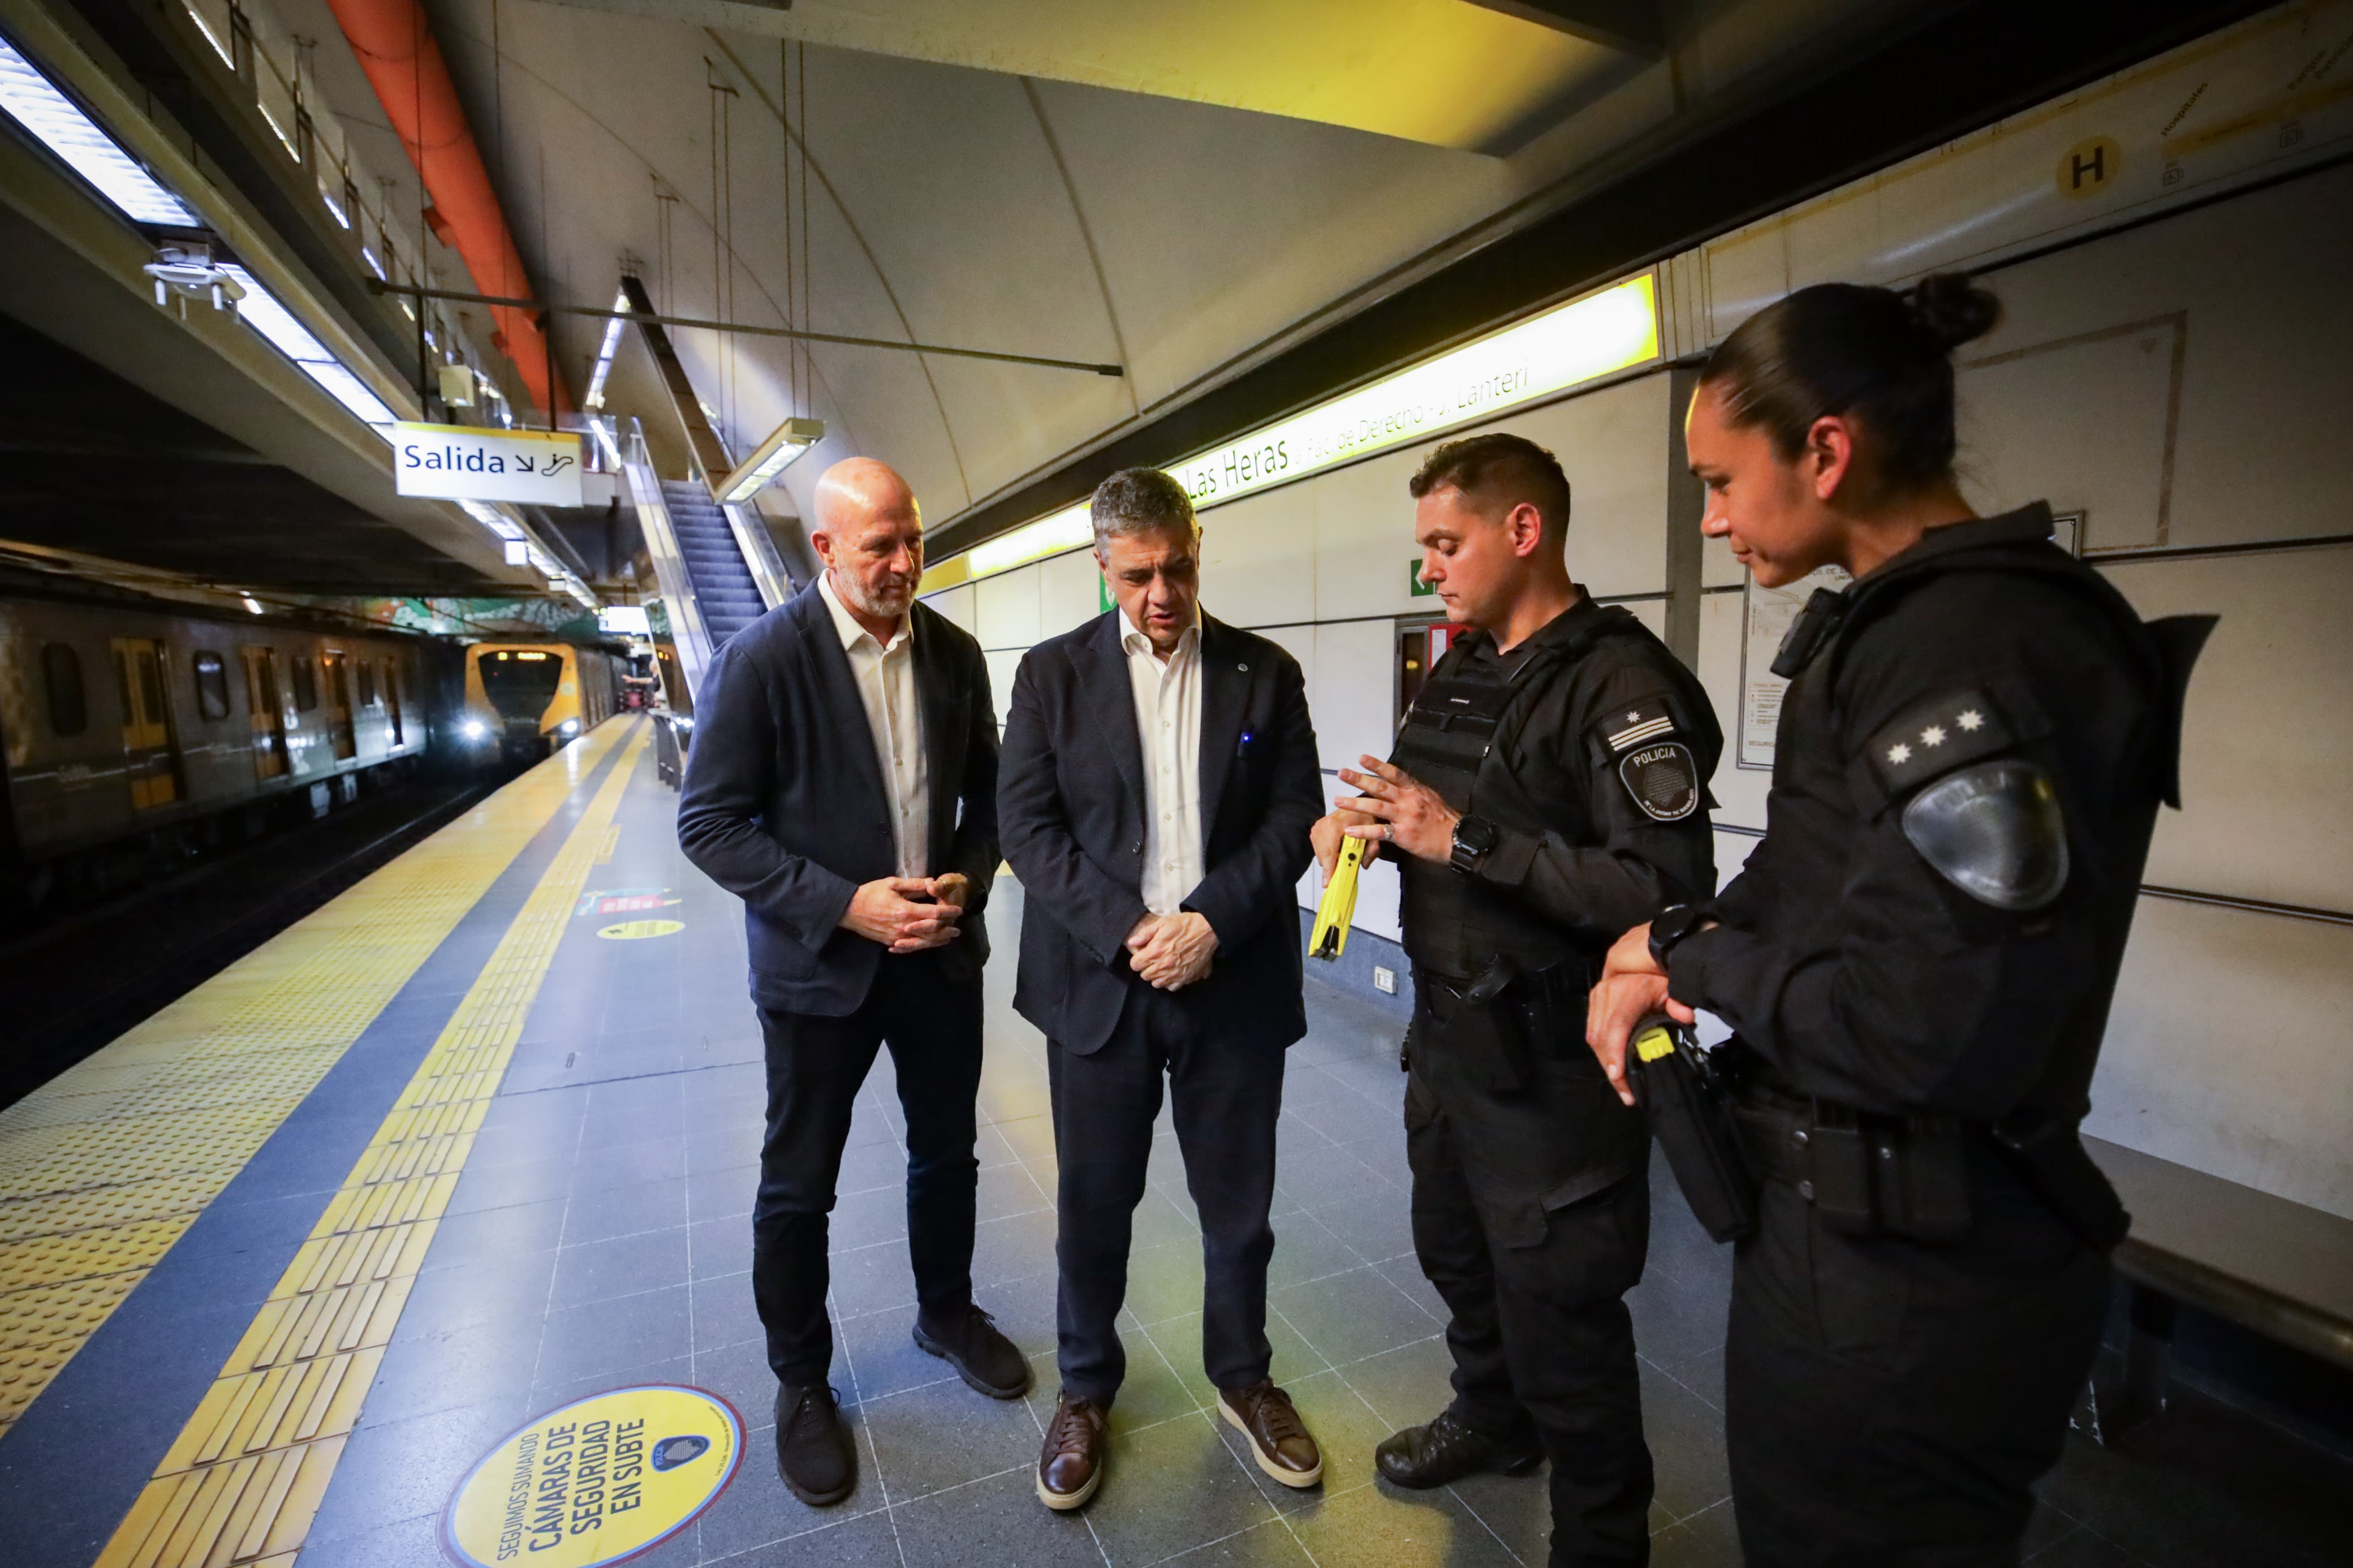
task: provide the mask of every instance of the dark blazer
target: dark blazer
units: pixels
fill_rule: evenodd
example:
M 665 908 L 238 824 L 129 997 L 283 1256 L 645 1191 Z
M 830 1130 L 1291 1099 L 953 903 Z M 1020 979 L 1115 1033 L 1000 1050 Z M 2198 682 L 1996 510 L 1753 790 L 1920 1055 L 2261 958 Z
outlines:
M 818 1016 L 846 1016 L 863 1004 L 885 948 L 838 925 L 859 884 L 895 874 L 889 797 L 854 677 L 828 606 L 813 584 L 729 639 L 696 696 L 696 718 L 677 822 L 681 848 L 712 879 L 744 899 L 753 999 L 764 1008 Z M 942 972 L 952 980 L 976 977 L 987 954 L 983 910 L 999 859 L 997 826 L 997 735 L 985 661 L 975 638 L 921 603 L 913 605 L 914 670 L 930 781 L 929 874 L 964 873 L 973 884 L 962 936 L 937 951 Z
M 1026 891 L 1015 1007 L 1055 1042 L 1083 1056 L 1099 1048 L 1111 1035 L 1134 984 L 1123 940 L 1147 911 L 1141 892 L 1145 811 L 1143 755 L 1117 610 L 1030 648 L 1020 665 L 1008 718 L 998 796 L 1005 855 Z M 1203 616 L 1201 637 L 1200 792 L 1206 875 L 1182 907 L 1203 914 L 1219 939 L 1209 976 L 1183 991 L 1212 1039 L 1289 1045 L 1305 1033 L 1295 884 L 1314 858 L 1308 830 L 1324 809 L 1316 748 L 1298 663 L 1277 644 Z

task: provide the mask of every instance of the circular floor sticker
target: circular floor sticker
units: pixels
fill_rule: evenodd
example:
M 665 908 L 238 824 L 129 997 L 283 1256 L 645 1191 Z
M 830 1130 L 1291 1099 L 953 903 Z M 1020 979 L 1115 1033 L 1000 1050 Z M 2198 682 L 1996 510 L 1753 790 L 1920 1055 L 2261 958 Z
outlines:
M 673 1385 L 647 1385 L 609 1391 L 577 1401 L 538 1417 L 503 1440 L 472 1467 L 451 1497 L 442 1522 L 442 1545 L 453 1561 L 477 1568 L 519 1562 L 568 1568 L 616 1563 L 648 1550 L 677 1532 L 710 1506 L 732 1480 L 742 1457 L 742 1418 L 727 1402 L 700 1389 Z
M 624 921 L 600 928 L 596 934 L 601 938 L 608 940 L 635 940 L 670 935 L 684 929 L 683 922 L 672 920 L 649 920 Z

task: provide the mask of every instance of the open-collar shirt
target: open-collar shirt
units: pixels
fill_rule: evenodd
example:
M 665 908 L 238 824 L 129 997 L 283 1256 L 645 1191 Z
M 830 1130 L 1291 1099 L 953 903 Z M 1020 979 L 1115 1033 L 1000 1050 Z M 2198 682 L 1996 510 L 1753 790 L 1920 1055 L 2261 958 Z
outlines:
M 887 642 L 878 640 L 861 626 L 837 594 L 829 570 L 820 575 L 818 587 L 849 660 L 862 707 L 867 717 L 890 804 L 897 875 L 907 879 L 926 877 L 930 818 L 928 761 L 923 739 L 913 658 L 913 613 L 903 616 Z
M 1193 620 L 1165 663 L 1156 655 L 1148 637 L 1119 610 L 1122 646 L 1128 666 L 1145 773 L 1145 837 L 1141 893 L 1147 909 L 1156 915 L 1175 915 L 1205 874 L 1199 785 L 1201 711 L 1200 615 L 1197 605 Z

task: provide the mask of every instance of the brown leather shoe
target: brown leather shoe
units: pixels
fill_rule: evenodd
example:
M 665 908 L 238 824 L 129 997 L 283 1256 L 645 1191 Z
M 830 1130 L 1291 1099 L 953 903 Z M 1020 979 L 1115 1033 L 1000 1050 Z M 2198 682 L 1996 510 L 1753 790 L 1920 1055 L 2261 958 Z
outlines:
M 1224 1419 L 1249 1438 L 1258 1465 L 1269 1477 L 1288 1487 L 1301 1489 L 1319 1484 L 1322 1475 L 1320 1451 L 1286 1393 L 1264 1378 L 1252 1384 L 1219 1392 L 1218 1408 Z
M 1036 1495 L 1049 1508 L 1059 1511 L 1079 1509 L 1093 1496 L 1101 1482 L 1108 1458 L 1108 1415 L 1106 1408 L 1090 1400 L 1071 1398 L 1066 1392 L 1058 1395 L 1057 1408 L 1046 1434 L 1037 1472 Z

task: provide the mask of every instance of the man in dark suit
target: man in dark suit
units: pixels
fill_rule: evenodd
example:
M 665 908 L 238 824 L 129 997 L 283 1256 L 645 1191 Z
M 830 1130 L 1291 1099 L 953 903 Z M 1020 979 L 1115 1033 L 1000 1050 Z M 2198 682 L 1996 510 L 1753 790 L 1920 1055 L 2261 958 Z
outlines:
M 1285 1486 L 1310 1487 L 1321 1479 L 1320 1451 L 1287 1396 L 1271 1383 L 1264 1321 L 1271 1200 L 1285 1048 L 1305 1033 L 1295 886 L 1310 859 L 1309 828 L 1321 814 L 1321 775 L 1298 663 L 1278 645 L 1202 616 L 1198 606 L 1199 531 L 1185 489 L 1159 470 L 1130 468 L 1105 480 L 1092 499 L 1096 554 L 1115 608 L 1030 650 L 1018 669 L 1005 739 L 998 807 L 1006 853 L 1027 894 L 1015 1006 L 1047 1035 L 1058 1160 L 1060 1399 L 1041 1452 L 1035 1489 L 1050 1509 L 1077 1509 L 1096 1492 L 1107 1461 L 1107 1415 L 1125 1369 L 1115 1321 L 1124 1294 L 1133 1213 L 1143 1194 L 1165 1073 L 1205 1252 L 1203 1357 L 1223 1417 L 1247 1436 L 1261 1468 Z
M 995 796 L 998 745 L 985 662 L 974 638 L 913 598 L 923 566 L 921 514 L 904 481 L 880 462 L 853 458 L 820 478 L 812 541 L 826 568 L 818 581 L 728 641 L 698 697 L 698 722 L 682 791 L 678 832 L 687 856 L 744 901 L 753 991 L 765 1037 L 768 1104 L 754 1224 L 753 1286 L 779 1390 L 775 1409 L 779 1473 L 797 1497 L 818 1507 L 840 1500 L 855 1488 L 854 1452 L 829 1385 L 828 1221 L 855 1097 L 882 1044 L 890 1047 L 906 1123 L 908 1230 L 919 1308 L 913 1337 L 983 1394 L 1011 1400 L 1029 1388 L 1029 1363 L 970 1298 L 976 1181 L 975 1103 L 982 1064 L 983 906 L 998 861 Z

